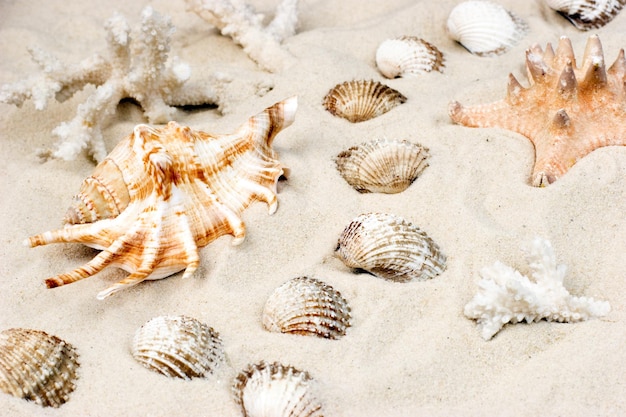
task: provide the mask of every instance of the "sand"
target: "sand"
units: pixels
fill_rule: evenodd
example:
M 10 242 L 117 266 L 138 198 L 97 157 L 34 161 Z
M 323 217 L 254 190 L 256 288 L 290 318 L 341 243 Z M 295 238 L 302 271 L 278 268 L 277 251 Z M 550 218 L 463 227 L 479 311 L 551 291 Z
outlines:
M 279 184 L 279 211 L 268 217 L 266 205 L 257 202 L 243 214 L 248 233 L 244 244 L 233 248 L 227 235 L 201 250 L 201 266 L 192 279 L 181 281 L 181 274 L 139 285 L 100 302 L 95 295 L 127 274 L 114 268 L 89 279 L 53 290 L 46 289 L 42 280 L 87 262 L 96 252 L 77 243 L 30 249 L 21 244 L 27 236 L 58 227 L 73 194 L 95 165 L 84 155 L 71 162 L 38 162 L 34 149 L 52 145 L 51 129 L 70 118 L 93 90 L 89 87 L 66 102 L 37 111 L 30 101 L 21 108 L 0 104 L 0 189 L 2 242 L 0 264 L 0 329 L 23 327 L 43 330 L 69 341 L 80 352 L 80 377 L 68 403 L 56 410 L 0 394 L 0 416 L 239 416 L 230 388 L 235 375 L 248 364 L 262 360 L 283 362 L 308 371 L 316 381 L 325 416 L 563 416 L 626 415 L 626 310 L 624 260 L 626 249 L 626 147 L 601 148 L 584 158 L 552 186 L 541 190 L 527 185 L 535 156 L 531 143 L 521 135 L 499 129 L 471 129 L 451 124 L 446 110 L 450 100 L 473 104 L 503 98 L 509 71 L 525 83 L 523 51 L 533 43 L 556 42 L 561 34 L 569 36 L 579 57 L 589 34 L 578 30 L 538 1 L 498 1 L 527 20 L 530 30 L 517 47 L 496 58 L 477 58 L 447 37 L 443 24 L 456 1 L 417 1 L 301 0 L 300 32 L 284 44 L 297 59 L 292 67 L 279 74 L 263 73 L 231 39 L 222 37 L 203 20 L 185 11 L 185 3 L 159 0 L 148 3 L 161 13 L 170 15 L 177 29 L 171 49 L 192 67 L 194 77 L 204 78 L 216 71 L 236 75 L 227 112 L 222 115 L 214 107 L 179 113 L 178 122 L 209 131 L 228 132 L 262 109 L 293 94 L 300 98 L 296 122 L 276 138 L 275 147 L 292 174 Z M 481 268 L 500 260 L 526 272 L 522 246 L 538 234 L 552 241 L 558 261 L 569 268 L 564 284 L 572 293 L 609 301 L 613 310 L 604 318 L 575 324 L 543 323 L 508 325 L 489 342 L 481 338 L 474 322 L 463 316 L 463 307 L 474 295 Z M 0 5 L 0 83 L 14 82 L 38 71 L 26 48 L 36 44 L 67 62 L 77 62 L 104 47 L 103 24 L 117 9 L 135 24 L 145 3 L 115 0 L 74 2 L 41 0 L 27 2 L 3 1 Z M 349 270 L 332 254 L 340 233 L 353 217 L 373 210 L 401 215 L 427 232 L 449 256 L 446 272 L 427 282 L 394 283 Z M 131 357 L 130 346 L 135 330 L 149 319 L 161 314 L 193 316 L 215 328 L 223 339 L 228 362 L 218 377 L 190 381 L 174 380 L 146 370 Z M 342 293 L 352 308 L 353 324 L 345 337 L 335 341 L 266 332 L 260 323 L 266 297 L 280 284 L 301 274 L 321 279 Z M 348 147 L 380 137 L 410 140 L 430 148 L 430 165 L 409 189 L 397 195 L 358 194 L 337 174 L 333 157 Z M 330 115 L 320 104 L 327 91 L 337 83 L 352 79 L 378 79 L 406 94 L 408 102 L 377 119 L 355 125 Z M 444 72 L 386 81 L 377 71 L 373 54 L 381 41 L 399 35 L 418 35 L 436 45 L 447 57 Z M 137 105 L 123 101 L 104 133 L 109 149 L 144 119 Z M 626 12 L 598 31 L 609 63 L 614 60 L 626 37 Z M 271 14 L 277 0 L 252 2 L 260 10 Z M 274 89 L 261 96 L 247 93 L 269 81 Z

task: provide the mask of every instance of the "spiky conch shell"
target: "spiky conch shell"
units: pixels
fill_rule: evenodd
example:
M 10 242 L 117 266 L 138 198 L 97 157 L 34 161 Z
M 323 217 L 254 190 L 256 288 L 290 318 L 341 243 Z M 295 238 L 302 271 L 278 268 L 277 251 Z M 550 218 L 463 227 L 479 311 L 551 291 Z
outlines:
M 626 0 L 545 0 L 545 3 L 552 9 L 557 11 L 571 22 L 577 28 L 584 31 L 601 28 L 615 18 L 626 4 Z
M 233 244 L 241 243 L 245 235 L 245 227 L 240 215 L 253 201 L 261 201 L 268 204 L 270 215 L 277 209 L 276 189 L 278 178 L 288 170 L 279 162 L 271 146 L 276 135 L 293 122 L 297 106 L 296 96 L 277 103 L 251 118 L 232 134 L 216 135 L 183 127 L 172 121 L 162 128 L 139 125 L 134 128 L 134 132 L 120 143 L 84 182 L 66 217 L 67 224 L 64 228 L 31 237 L 25 243 L 32 247 L 59 242 L 78 242 L 103 250 L 93 260 L 69 273 L 47 279 L 46 284 L 50 288 L 70 283 L 93 275 L 110 265 L 120 267 L 132 274 L 98 295 L 102 299 L 119 290 L 147 279 L 160 279 L 184 269 L 183 279 L 191 276 L 199 264 L 198 248 L 205 246 L 222 235 L 234 235 Z
M 382 115 L 397 106 L 405 102 L 407 98 L 396 90 L 386 85 L 376 81 L 370 80 L 356 80 L 345 82 L 337 85 L 328 92 L 324 99 L 323 104 L 327 111 L 336 116 L 344 118 L 352 123 L 363 122 Z
M 443 54 L 437 47 L 423 39 L 413 36 L 404 36 L 386 40 L 381 43 L 377 49 L 375 58 L 378 69 L 385 77 L 390 78 L 402 77 L 406 75 L 416 75 L 436 71 L 442 72 L 444 65 L 444 59 Z
M 0 333 L 0 390 L 11 395 L 32 401 L 44 407 L 58 407 L 68 401 L 70 395 L 75 389 L 74 381 L 78 378 L 77 371 L 79 366 L 78 355 L 72 345 L 55 336 L 49 335 L 45 332 L 37 330 L 18 328 L 6 329 Z

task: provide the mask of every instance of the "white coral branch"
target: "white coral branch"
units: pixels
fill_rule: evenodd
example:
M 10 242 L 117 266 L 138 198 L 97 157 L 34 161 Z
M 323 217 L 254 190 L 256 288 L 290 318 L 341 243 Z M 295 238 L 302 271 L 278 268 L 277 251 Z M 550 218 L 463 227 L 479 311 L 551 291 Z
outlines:
M 516 270 L 499 262 L 490 267 L 486 267 L 481 270 L 481 280 L 478 284 L 480 290 L 465 307 L 464 312 L 467 317 L 476 320 L 482 337 L 486 340 L 491 339 L 506 323 L 535 322 L 543 320 L 562 322 L 576 322 L 607 315 L 611 307 L 607 301 L 596 301 L 591 297 L 573 297 L 562 284 L 566 269 L 564 265 L 558 265 L 550 242 L 541 238 L 535 238 L 528 253 L 527 258 L 532 274 L 533 281 Z

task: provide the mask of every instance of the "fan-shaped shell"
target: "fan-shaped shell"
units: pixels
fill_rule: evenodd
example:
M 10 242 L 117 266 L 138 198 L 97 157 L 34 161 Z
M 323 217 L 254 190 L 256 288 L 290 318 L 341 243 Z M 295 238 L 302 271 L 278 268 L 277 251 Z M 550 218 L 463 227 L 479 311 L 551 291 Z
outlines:
M 344 179 L 354 188 L 361 193 L 376 192 L 392 194 L 401 192 L 408 188 L 412 183 L 423 171 L 428 165 L 428 149 L 404 140 L 403 141 L 382 139 L 369 142 L 348 149 L 340 153 L 336 159 L 337 169 Z
M 55 336 L 49 335 L 43 331 L 18 328 L 13 328 L 0 332 L 0 390 L 11 395 L 33 401 L 42 406 L 58 407 L 68 401 L 70 393 L 75 389 L 75 380 L 77 379 L 78 355 L 73 347 L 68 343 Z
M 546 4 L 552 9 L 557 11 L 569 20 L 577 29 L 585 30 L 596 29 L 602 27 L 611 21 L 622 9 L 626 4 L 626 0 L 545 0 Z
M 207 325 L 193 318 L 182 316 L 160 316 L 152 319 L 139 328 L 135 334 L 132 347 L 132 353 L 134 358 L 147 368 L 167 376 L 188 379 L 196 377 L 206 377 L 214 373 L 225 360 L 225 356 L 221 340 L 217 332 Z
M 376 52 L 376 63 L 379 70 L 385 77 L 390 78 L 401 77 L 405 75 L 415 75 L 427 73 L 434 70 L 442 72 L 444 65 L 443 53 L 436 47 L 430 43 L 417 37 L 411 36 L 404 36 L 383 41 L 379 46 Z
M 423 280 L 433 278 L 444 271 L 446 258 L 439 247 L 427 234 L 408 221 L 396 215 L 381 213 L 369 213 L 358 216 L 345 228 L 340 237 L 336 250 L 336 254 L 348 267 L 362 269 L 382 278 L 399 282 L 405 282 L 411 280 Z
M 368 120 L 379 116 L 385 113 L 406 101 L 406 97 L 396 90 L 379 82 L 371 80 L 357 80 L 346 82 L 339 84 L 329 91 L 324 99 L 323 106 L 333 115 L 344 118 L 354 123 Z
M 312 391 L 312 379 L 307 372 L 275 362 L 271 364 L 263 361 L 257 364 L 250 365 L 236 377 L 233 389 L 237 403 L 242 407 L 244 417 L 322 417 L 321 404 Z
M 350 324 L 350 308 L 346 300 L 332 286 L 313 278 L 300 277 L 289 280 L 275 289 L 266 302 L 263 313 L 263 325 L 268 331 L 306 335 L 312 335 L 325 338 L 336 339 L 344 335 Z
M 450 13 L 447 22 L 447 30 L 449 35 L 453 40 L 457 41 L 473 54 L 480 56 L 489 56 L 502 54 L 518 43 L 528 30 L 527 24 L 520 18 L 500 5 L 489 1 L 471 0 L 458 4 Z

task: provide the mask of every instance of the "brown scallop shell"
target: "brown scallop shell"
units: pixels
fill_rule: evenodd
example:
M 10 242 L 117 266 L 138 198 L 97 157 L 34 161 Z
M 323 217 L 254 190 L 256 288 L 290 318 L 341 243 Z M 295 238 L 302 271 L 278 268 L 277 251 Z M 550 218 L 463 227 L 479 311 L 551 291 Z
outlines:
M 354 81 L 350 81 L 339 84 L 329 91 L 323 102 L 324 107 L 333 115 L 344 118 L 354 123 L 368 120 L 379 116 L 387 112 L 393 108 L 405 102 L 407 98 L 395 89 L 376 81 L 370 80 L 358 80 Z
M 437 47 L 423 39 L 413 36 L 404 36 L 386 40 L 381 43 L 377 49 L 375 58 L 378 69 L 385 77 L 390 78 L 402 77 L 408 75 L 415 75 L 424 74 L 433 71 L 437 71 L 442 72 L 444 66 L 444 58 L 443 54 Z

